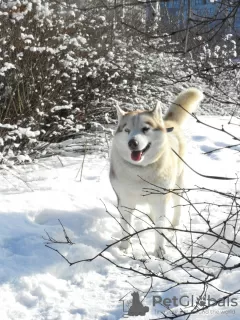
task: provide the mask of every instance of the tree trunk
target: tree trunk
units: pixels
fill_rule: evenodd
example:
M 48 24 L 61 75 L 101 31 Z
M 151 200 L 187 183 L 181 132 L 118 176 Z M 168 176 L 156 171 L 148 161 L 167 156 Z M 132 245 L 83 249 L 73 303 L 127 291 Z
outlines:
M 160 6 L 159 1 L 154 0 L 150 0 L 146 2 L 146 30 L 148 33 L 150 29 L 154 24 L 154 23 L 159 16 L 160 14 Z

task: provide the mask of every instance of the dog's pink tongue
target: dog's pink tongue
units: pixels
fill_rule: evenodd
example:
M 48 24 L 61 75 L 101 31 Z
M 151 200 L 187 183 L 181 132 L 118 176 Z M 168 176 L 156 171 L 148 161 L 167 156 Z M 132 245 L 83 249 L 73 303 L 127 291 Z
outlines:
M 140 161 L 142 156 L 142 152 L 140 151 L 132 151 L 131 156 L 132 160 L 136 161 Z

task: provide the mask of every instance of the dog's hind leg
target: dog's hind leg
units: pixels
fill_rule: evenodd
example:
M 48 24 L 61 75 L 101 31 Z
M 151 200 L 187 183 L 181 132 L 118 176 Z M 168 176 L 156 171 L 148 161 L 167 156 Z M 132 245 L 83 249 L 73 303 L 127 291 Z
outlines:
M 130 198 L 126 197 L 127 198 L 119 198 L 118 208 L 120 215 L 120 222 L 122 230 L 123 237 L 125 237 L 132 233 L 133 231 L 131 223 L 132 223 L 132 214 L 136 206 L 136 202 L 134 198 Z M 131 239 L 126 239 L 120 242 L 120 249 L 125 250 L 129 248 L 130 242 Z
M 181 198 L 182 192 L 181 190 L 172 195 L 173 199 L 174 207 L 174 214 L 172 224 L 173 228 L 174 227 L 178 226 L 180 221 L 181 216 L 182 196 Z M 183 182 L 184 180 L 184 173 L 182 172 L 180 176 L 177 178 L 176 185 L 176 189 L 182 189 L 184 186 Z

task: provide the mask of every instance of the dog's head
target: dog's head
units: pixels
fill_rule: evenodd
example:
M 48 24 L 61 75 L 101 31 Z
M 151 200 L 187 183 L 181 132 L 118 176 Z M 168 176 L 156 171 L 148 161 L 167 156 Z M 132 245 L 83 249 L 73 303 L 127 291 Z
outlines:
M 160 103 L 158 102 L 153 110 L 149 111 L 142 111 L 124 112 L 117 104 L 118 123 L 118 127 L 115 134 L 114 145 L 118 150 L 119 155 L 132 164 L 145 166 L 156 161 L 160 157 L 163 146 L 166 141 L 166 130 L 162 116 L 161 107 Z

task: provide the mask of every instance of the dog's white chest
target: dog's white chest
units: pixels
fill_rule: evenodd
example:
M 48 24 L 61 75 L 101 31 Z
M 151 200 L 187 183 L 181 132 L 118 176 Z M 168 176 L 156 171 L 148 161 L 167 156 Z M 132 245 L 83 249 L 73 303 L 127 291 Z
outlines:
M 111 164 L 110 176 L 111 182 L 114 188 L 117 192 L 124 193 L 134 194 L 141 197 L 145 192 L 146 188 L 153 188 L 155 186 L 168 189 L 173 187 L 172 174 L 171 175 L 168 168 L 162 169 L 152 166 L 143 167 L 130 165 L 120 158 L 121 159 L 112 159 Z

